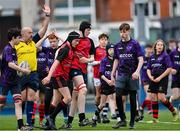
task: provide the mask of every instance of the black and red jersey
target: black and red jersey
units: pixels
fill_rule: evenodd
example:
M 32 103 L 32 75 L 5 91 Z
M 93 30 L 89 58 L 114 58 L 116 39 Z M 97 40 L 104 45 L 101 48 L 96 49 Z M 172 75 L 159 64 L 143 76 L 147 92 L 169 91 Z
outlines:
M 96 46 L 95 55 L 95 61 L 100 61 L 106 57 L 106 49 L 99 46 L 97 48 Z M 99 74 L 99 69 L 100 65 L 98 64 L 99 65 L 95 65 L 94 68 L 94 78 L 99 78 L 100 77 Z
M 87 74 L 87 63 L 82 63 L 78 60 L 82 57 L 90 58 L 90 55 L 94 55 L 94 51 L 95 49 L 93 41 L 90 38 L 86 37 L 85 38 L 81 38 L 78 45 L 77 45 L 75 49 L 74 58 L 72 64 L 72 68 L 74 69 L 78 69 L 82 71 L 83 73 Z
M 74 53 L 71 46 L 69 42 L 64 43 L 61 47 L 60 47 L 57 58 L 56 59 L 60 61 L 60 63 L 56 69 L 53 73 L 53 77 L 57 77 L 60 76 L 66 80 L 70 79 L 69 78 L 69 74 L 71 66 L 72 61 L 73 59 Z

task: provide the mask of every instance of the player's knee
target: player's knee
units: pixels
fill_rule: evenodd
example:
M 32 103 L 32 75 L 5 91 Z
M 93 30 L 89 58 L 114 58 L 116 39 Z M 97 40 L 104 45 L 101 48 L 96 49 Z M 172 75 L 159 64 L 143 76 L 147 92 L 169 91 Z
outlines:
M 15 105 L 17 103 L 21 104 L 22 102 L 22 97 L 19 93 L 18 95 L 14 95 L 13 98 Z
M 69 96 L 70 97 L 66 97 L 65 100 L 67 103 L 68 105 L 72 100 L 73 99 Z
M 80 84 L 77 89 L 78 89 L 78 94 L 81 94 L 86 95 L 87 91 L 86 84 Z
M 31 94 L 27 96 L 27 100 L 30 101 L 35 101 L 35 94 L 33 95 Z
M 87 94 L 87 90 L 88 89 L 84 88 L 80 90 L 79 89 L 79 94 L 87 95 L 85 94 Z

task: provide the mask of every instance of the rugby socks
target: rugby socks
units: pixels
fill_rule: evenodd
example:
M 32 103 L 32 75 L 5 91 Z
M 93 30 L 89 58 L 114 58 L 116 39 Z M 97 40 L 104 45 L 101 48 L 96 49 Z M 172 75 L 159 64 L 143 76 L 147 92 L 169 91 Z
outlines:
M 45 90 L 45 102 L 44 100 L 45 104 L 45 116 L 48 116 L 49 115 L 49 111 L 50 105 L 52 99 L 53 93 L 53 89 L 51 88 L 46 87 Z
M 158 101 L 152 101 L 152 108 L 153 114 L 153 118 L 158 119 L 158 110 L 159 108 Z
M 120 115 L 118 109 L 115 109 L 116 114 L 117 118 L 118 123 L 120 121 L 121 121 Z
M 38 109 L 39 113 L 39 121 L 41 124 L 44 118 L 44 104 L 40 104 Z
M 172 104 L 166 99 L 166 101 L 162 102 L 164 101 L 161 101 L 163 104 L 165 106 L 172 112 L 176 111 L 175 110 Z
M 67 124 L 71 124 L 74 118 L 75 117 L 69 116 L 68 115 L 68 119 Z
M 107 117 L 109 105 L 109 103 L 106 103 L 103 109 L 103 116 L 106 117 Z
M 57 106 L 54 111 L 50 116 L 54 121 L 57 115 L 62 109 L 67 107 L 67 105 L 63 102 L 65 101 L 61 101 Z
M 97 115 L 98 117 L 101 111 L 102 110 L 97 107 L 97 109 L 95 111 L 95 115 L 93 117 L 94 120 L 97 120 Z
M 143 110 L 147 105 L 147 108 L 150 112 L 151 108 L 151 100 L 146 99 L 146 101 L 145 99 L 142 105 Z
M 68 117 L 68 106 L 67 106 L 63 108 L 63 113 L 64 119 L 64 123 L 67 123 Z
M 79 122 L 83 121 L 85 118 L 85 113 L 80 113 L 79 116 Z
M 49 110 L 49 114 L 52 114 L 54 111 L 56 107 L 55 105 L 51 104 Z
M 24 127 L 23 120 L 24 119 L 18 119 L 20 120 L 17 120 L 18 125 L 18 129 L 20 129 L 23 125 Z
M 136 91 L 130 91 L 130 109 L 131 113 L 130 111 L 131 116 L 130 123 L 133 124 L 134 124 L 136 113 L 137 106 L 136 99 Z
M 37 102 L 34 102 L 32 115 L 32 125 L 36 124 L 35 123 L 35 117 L 37 106 Z
M 27 101 L 26 111 L 27 119 L 27 124 L 31 126 L 32 126 L 32 118 L 33 108 L 34 102 L 32 101 Z

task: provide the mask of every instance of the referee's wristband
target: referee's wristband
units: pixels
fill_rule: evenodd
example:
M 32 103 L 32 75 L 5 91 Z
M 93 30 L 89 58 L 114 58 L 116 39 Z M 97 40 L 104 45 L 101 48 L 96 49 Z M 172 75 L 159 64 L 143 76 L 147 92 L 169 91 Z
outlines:
M 44 16 L 49 17 L 50 17 L 50 14 L 47 14 Z

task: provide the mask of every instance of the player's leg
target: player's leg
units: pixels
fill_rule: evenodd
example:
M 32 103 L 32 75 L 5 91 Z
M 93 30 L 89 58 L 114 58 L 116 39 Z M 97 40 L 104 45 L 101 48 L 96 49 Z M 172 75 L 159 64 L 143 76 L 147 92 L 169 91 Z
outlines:
M 43 122 L 45 112 L 44 114 L 44 112 L 45 108 L 44 110 L 44 97 L 45 95 L 43 94 L 45 93 L 40 90 L 39 99 L 39 104 L 38 108 L 39 114 L 39 123 L 41 127 L 43 125 L 42 121 Z
M 141 106 L 143 110 L 144 110 L 144 109 L 147 105 L 148 113 L 151 113 L 151 106 L 150 93 L 148 92 L 149 84 L 145 84 L 147 85 L 144 85 L 144 90 L 146 94 L 146 97 L 142 105 Z
M 111 117 L 112 119 L 116 119 L 117 118 L 115 110 L 116 108 L 116 107 L 115 103 L 116 105 L 115 100 L 115 94 L 115 93 L 108 96 L 109 98 L 109 105 L 111 113 Z
M 93 123 L 92 125 L 93 127 L 96 126 L 96 122 L 98 118 L 99 116 L 100 118 L 100 113 L 104 106 L 105 106 L 108 96 L 108 95 L 101 94 L 100 103 L 98 107 L 96 107 L 95 113 L 92 119 Z
M 157 93 L 151 93 L 150 97 L 151 97 L 152 104 L 152 108 L 153 120 L 154 123 L 158 122 L 159 114 L 158 116 L 159 110 L 158 98 Z
M 95 104 L 97 107 L 100 103 L 100 96 L 101 96 L 100 92 L 101 84 L 100 79 L 96 78 L 94 78 L 94 85 L 96 93 L 95 100 Z
M 158 93 L 158 99 L 162 102 L 165 107 L 167 107 L 172 114 L 173 116 L 173 121 L 177 121 L 178 119 L 178 114 L 177 109 L 173 107 L 172 103 L 170 103 L 168 99 L 165 97 L 165 93 Z

